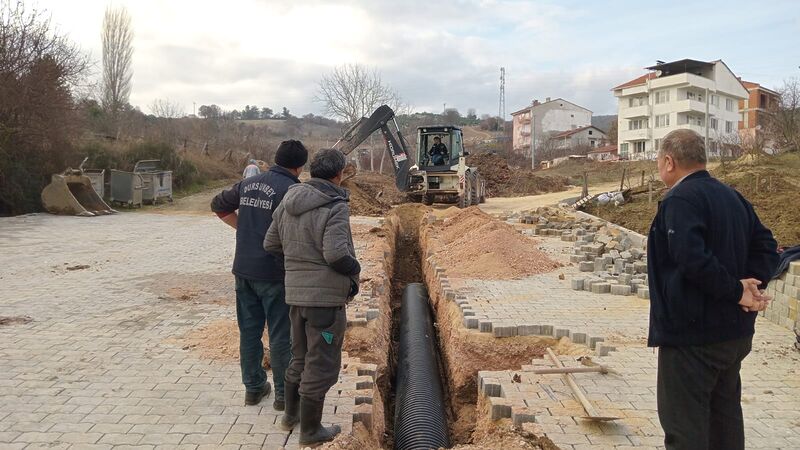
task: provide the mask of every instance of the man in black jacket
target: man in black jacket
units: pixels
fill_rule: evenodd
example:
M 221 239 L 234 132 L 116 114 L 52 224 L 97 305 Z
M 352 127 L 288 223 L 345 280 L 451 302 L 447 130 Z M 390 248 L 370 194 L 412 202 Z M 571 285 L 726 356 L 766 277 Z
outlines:
M 669 449 L 744 449 L 744 436 L 741 406 L 741 383 L 739 373 L 742 361 L 750 351 L 757 312 L 766 308 L 769 298 L 761 293 L 778 263 L 777 245 L 770 231 L 762 225 L 752 207 L 738 192 L 715 179 L 705 170 L 706 157 L 703 139 L 695 131 L 681 129 L 669 133 L 663 141 L 657 162 L 660 177 L 670 189 L 660 203 L 648 237 L 648 271 L 651 307 L 648 346 L 659 347 L 657 393 L 659 418 L 665 433 L 665 446 Z
M 265 172 L 245 179 L 219 194 L 211 201 L 211 208 L 223 222 L 236 229 L 236 249 L 232 272 L 235 276 L 237 321 L 240 333 L 240 363 L 245 391 L 245 405 L 257 405 L 271 390 L 263 364 L 263 351 L 262 337 L 266 323 L 269 336 L 270 360 L 276 392 L 273 407 L 281 412 L 284 408 L 284 378 L 291 356 L 289 308 L 285 301 L 284 266 L 281 258 L 266 252 L 263 248 L 263 240 L 272 221 L 272 214 L 281 202 L 289 187 L 300 182 L 298 177 L 308 158 L 307 150 L 300 141 L 290 140 L 281 143 L 275 155 L 275 165 Z

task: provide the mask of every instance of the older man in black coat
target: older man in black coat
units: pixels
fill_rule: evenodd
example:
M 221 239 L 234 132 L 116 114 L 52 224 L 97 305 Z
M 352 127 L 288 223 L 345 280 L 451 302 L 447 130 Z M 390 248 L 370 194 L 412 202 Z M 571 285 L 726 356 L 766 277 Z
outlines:
M 744 449 L 744 433 L 741 406 L 740 362 L 750 353 L 757 312 L 765 309 L 769 300 L 762 291 L 778 263 L 777 245 L 771 233 L 760 221 L 750 204 L 735 190 L 713 178 L 705 169 L 706 157 L 703 139 L 694 131 L 682 129 L 669 133 L 663 141 L 658 157 L 659 176 L 670 189 L 660 204 L 648 236 L 648 270 L 651 300 L 649 346 L 659 347 L 657 392 L 659 418 L 665 433 L 665 446 L 669 449 Z

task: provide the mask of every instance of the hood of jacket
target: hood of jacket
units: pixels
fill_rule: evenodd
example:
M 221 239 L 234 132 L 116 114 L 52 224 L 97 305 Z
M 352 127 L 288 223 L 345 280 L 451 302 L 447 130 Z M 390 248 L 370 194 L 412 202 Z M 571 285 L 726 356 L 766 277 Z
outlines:
M 332 203 L 349 201 L 349 194 L 347 190 L 329 181 L 317 178 L 313 178 L 303 183 L 294 185 L 290 187 L 283 201 L 284 208 L 288 214 L 295 216 L 301 215 L 309 211 Z

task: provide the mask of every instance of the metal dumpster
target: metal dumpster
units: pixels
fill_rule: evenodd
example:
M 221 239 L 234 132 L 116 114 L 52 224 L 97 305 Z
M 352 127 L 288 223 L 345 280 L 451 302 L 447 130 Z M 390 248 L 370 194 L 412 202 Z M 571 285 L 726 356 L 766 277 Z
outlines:
M 134 172 L 140 175 L 144 181 L 144 185 L 142 197 L 143 202 L 154 204 L 165 199 L 172 202 L 172 171 L 164 171 L 160 169 L 160 160 L 141 160 L 136 163 L 134 167 Z
M 84 169 L 83 171 L 84 175 L 90 178 L 91 184 L 95 191 L 101 198 L 105 197 L 104 193 L 105 189 L 105 179 L 104 181 L 105 169 Z
M 110 194 L 109 201 L 113 204 L 121 204 L 130 207 L 141 207 L 143 202 L 143 197 L 144 181 L 141 175 L 135 173 L 110 169 Z

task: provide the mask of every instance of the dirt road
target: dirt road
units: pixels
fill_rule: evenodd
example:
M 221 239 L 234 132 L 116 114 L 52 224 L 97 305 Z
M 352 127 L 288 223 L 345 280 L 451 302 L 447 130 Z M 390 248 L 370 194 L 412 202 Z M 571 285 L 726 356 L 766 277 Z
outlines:
M 517 197 L 509 197 L 487 198 L 486 203 L 479 206 L 482 210 L 490 214 L 501 214 L 505 212 L 516 212 L 533 209 L 538 207 L 555 205 L 565 199 L 572 198 L 580 196 L 582 187 L 572 187 L 571 189 L 564 191 L 531 196 Z M 608 191 L 616 190 L 620 187 L 618 182 L 608 182 L 590 186 L 589 192 L 593 194 Z

